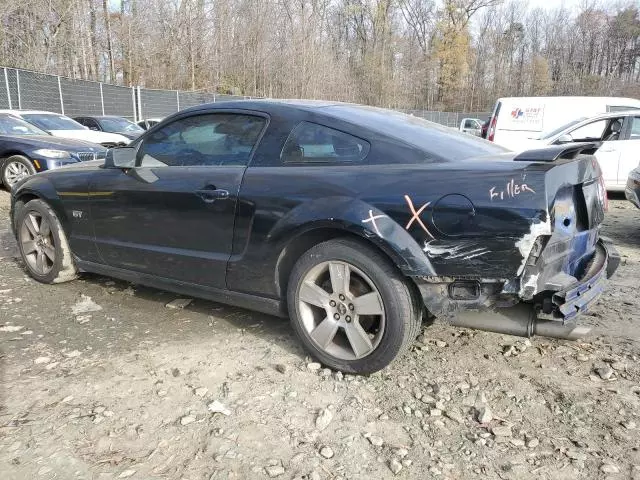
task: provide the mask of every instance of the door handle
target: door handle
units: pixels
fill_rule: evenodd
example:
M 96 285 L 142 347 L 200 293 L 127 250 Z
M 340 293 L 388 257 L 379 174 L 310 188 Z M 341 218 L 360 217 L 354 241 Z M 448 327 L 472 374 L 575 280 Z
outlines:
M 615 149 L 611 147 L 606 147 L 608 148 L 601 148 L 600 151 L 604 153 L 608 153 L 616 151 L 615 150 Z
M 205 188 L 198 190 L 195 192 L 204 202 L 208 203 L 212 203 L 217 200 L 223 200 L 229 198 L 229 191 L 221 189 L 217 189 L 214 187 Z

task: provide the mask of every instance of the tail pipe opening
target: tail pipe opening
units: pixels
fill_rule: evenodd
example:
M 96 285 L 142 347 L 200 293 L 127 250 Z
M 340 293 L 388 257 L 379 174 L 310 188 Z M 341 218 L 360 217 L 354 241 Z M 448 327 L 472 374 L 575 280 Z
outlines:
M 457 317 L 450 321 L 450 325 L 523 337 L 531 337 L 535 335 L 568 340 L 577 340 L 590 333 L 591 327 L 579 326 L 574 323 L 564 324 L 560 321 L 538 319 L 533 306 L 526 304 L 519 304 L 515 306 L 488 311 L 465 311 L 459 312 Z

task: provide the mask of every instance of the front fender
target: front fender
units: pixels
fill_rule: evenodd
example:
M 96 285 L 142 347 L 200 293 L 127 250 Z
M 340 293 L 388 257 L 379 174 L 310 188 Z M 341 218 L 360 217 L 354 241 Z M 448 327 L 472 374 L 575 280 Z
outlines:
M 276 223 L 268 234 L 267 239 L 270 243 L 285 244 L 300 235 L 316 229 L 336 229 L 351 233 L 372 242 L 387 254 L 404 274 L 410 276 L 430 276 L 436 274 L 429 260 L 420 246 L 406 230 L 380 210 L 358 199 L 341 196 L 333 196 L 310 201 L 299 205 L 291 210 Z

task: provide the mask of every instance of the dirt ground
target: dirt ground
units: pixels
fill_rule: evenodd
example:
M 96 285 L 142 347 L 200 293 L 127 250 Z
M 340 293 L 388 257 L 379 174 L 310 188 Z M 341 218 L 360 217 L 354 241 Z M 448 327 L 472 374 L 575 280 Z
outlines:
M 323 369 L 306 358 L 285 320 L 196 299 L 183 310 L 165 307 L 178 296 L 89 274 L 69 284 L 46 286 L 30 280 L 22 268 L 8 222 L 9 194 L 0 190 L 0 478 L 5 479 L 263 479 L 383 479 L 392 478 L 485 479 L 557 479 L 640 478 L 640 289 L 640 212 L 620 197 L 612 201 L 603 232 L 613 238 L 623 256 L 623 265 L 587 321 L 595 326 L 592 334 L 579 343 L 540 338 L 526 339 L 435 325 L 426 329 L 409 352 L 384 371 L 369 377 L 354 377 Z

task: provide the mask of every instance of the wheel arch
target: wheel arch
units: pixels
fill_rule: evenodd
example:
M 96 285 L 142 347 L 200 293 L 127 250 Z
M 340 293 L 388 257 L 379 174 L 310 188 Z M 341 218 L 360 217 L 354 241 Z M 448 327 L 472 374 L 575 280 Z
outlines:
M 5 164 L 7 159 L 13 156 L 19 156 L 23 157 L 27 159 L 33 163 L 33 161 L 30 156 L 23 151 L 13 148 L 0 152 L 0 171 L 5 168 Z M 0 181 L 1 184 L 1 178 Z
M 69 220 L 58 196 L 53 186 L 46 180 L 39 178 L 30 177 L 25 184 L 22 184 L 16 191 L 12 193 L 11 222 L 12 226 L 15 230 L 16 208 L 19 204 L 25 204 L 34 199 L 39 199 L 47 203 L 55 213 L 59 220 L 66 234 L 69 235 L 70 227 Z
M 277 260 L 275 274 L 276 290 L 280 298 L 286 299 L 289 278 L 296 262 L 304 253 L 316 245 L 323 242 L 336 239 L 351 239 L 380 253 L 387 259 L 389 263 L 407 278 L 411 279 L 400 265 L 406 265 L 405 259 L 389 245 L 379 241 L 374 241 L 373 237 L 359 234 L 353 231 L 337 225 L 323 225 L 304 229 L 292 237 L 281 250 Z M 408 282 L 413 293 L 420 297 L 414 281 Z

